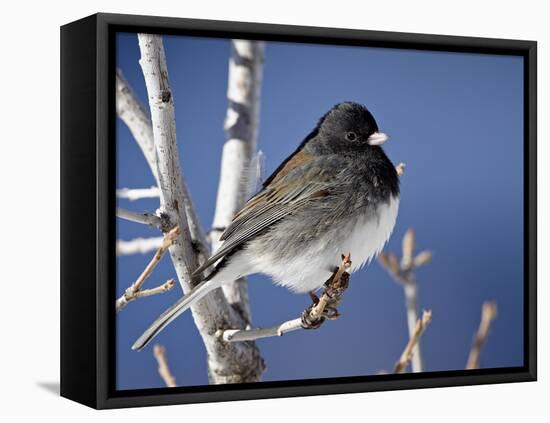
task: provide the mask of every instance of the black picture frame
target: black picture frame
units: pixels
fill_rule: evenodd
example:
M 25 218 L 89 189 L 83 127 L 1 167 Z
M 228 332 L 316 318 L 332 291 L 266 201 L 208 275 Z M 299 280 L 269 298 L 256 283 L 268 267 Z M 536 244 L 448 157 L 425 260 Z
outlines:
M 533 381 L 537 378 L 536 309 L 536 235 L 537 43 L 526 41 L 280 25 L 110 14 L 99 13 L 61 27 L 61 395 L 97 409 L 174 404 L 421 388 L 510 382 Z M 114 38 L 117 31 L 191 35 L 216 37 L 401 48 L 409 49 L 520 55 L 524 58 L 524 358 L 523 367 L 435 372 L 416 374 L 386 375 L 215 386 L 186 387 L 116 391 L 114 387 L 114 285 L 115 265 L 115 124 L 114 79 L 115 71 Z

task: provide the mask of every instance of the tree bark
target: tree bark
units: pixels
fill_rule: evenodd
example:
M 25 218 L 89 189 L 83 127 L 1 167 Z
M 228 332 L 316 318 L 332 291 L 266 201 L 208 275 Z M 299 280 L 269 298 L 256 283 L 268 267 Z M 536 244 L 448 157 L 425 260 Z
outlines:
M 220 175 L 215 213 L 210 236 L 213 252 L 221 245 L 219 238 L 224 229 L 228 226 L 236 213 L 241 209 L 249 194 L 246 189 L 244 176 L 254 154 L 256 150 L 260 103 L 261 84 L 263 67 L 264 43 L 255 41 L 239 40 L 232 40 L 229 64 L 227 96 L 228 104 L 224 126 L 226 138 L 222 154 Z M 251 318 L 248 297 L 247 282 L 243 277 L 235 281 L 224 284 L 223 289 L 226 297 L 229 302 L 241 315 L 246 322 L 250 324 Z
M 117 68 L 116 79 L 116 104 L 117 114 L 127 126 L 141 150 L 145 158 L 158 187 L 159 184 L 157 173 L 157 158 L 153 141 L 153 133 L 150 116 L 129 85 L 123 75 L 121 71 Z
M 140 64 L 142 68 L 147 88 L 152 123 L 154 144 L 157 156 L 158 176 L 160 191 L 160 214 L 168 219 L 172 226 L 178 225 L 182 233 L 170 248 L 171 257 L 182 289 L 186 294 L 192 287 L 191 274 L 198 265 L 202 255 L 207 250 L 197 217 L 192 205 L 180 166 L 175 127 L 174 102 L 170 87 L 162 39 L 159 35 L 138 34 L 141 55 Z M 236 327 L 244 328 L 247 324 L 228 302 L 222 290 L 216 290 L 192 307 L 192 312 L 195 323 L 200 333 L 207 351 L 209 375 L 210 382 L 214 384 L 259 381 L 265 366 L 256 345 L 252 342 L 227 344 L 215 336 L 217 330 Z

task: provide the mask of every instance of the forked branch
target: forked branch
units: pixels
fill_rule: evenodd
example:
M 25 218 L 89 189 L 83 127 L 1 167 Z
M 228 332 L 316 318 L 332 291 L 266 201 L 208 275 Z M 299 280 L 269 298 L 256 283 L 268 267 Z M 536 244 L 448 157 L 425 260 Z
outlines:
M 421 252 L 415 256 L 414 253 L 416 239 L 414 230 L 411 228 L 405 234 L 402 241 L 402 255 L 400 260 L 395 254 L 391 253 L 387 254 L 381 253 L 378 258 L 381 265 L 387 270 L 394 280 L 403 287 L 405 298 L 409 338 L 413 337 L 418 319 L 417 303 L 418 291 L 414 270 L 419 267 L 428 263 L 432 257 L 432 253 L 426 250 Z M 412 372 L 422 372 L 424 368 L 419 341 L 414 346 L 412 362 Z
M 116 304 L 116 311 L 118 312 L 124 308 L 128 303 L 138 298 L 165 292 L 171 289 L 174 285 L 174 281 L 170 280 L 163 284 L 153 289 L 143 291 L 141 288 L 146 280 L 151 274 L 160 261 L 163 255 L 174 242 L 180 234 L 179 227 L 176 226 L 164 236 L 163 242 L 151 260 L 140 275 L 133 284 L 128 287 L 122 296 L 117 299 Z

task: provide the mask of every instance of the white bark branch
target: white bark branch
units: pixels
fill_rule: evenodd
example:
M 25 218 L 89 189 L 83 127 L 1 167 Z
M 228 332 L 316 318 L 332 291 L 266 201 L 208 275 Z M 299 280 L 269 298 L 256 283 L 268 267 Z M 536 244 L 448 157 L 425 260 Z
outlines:
M 428 251 L 423 251 L 414 257 L 415 239 L 415 233 L 413 229 L 409 229 L 405 234 L 402 241 L 402 256 L 400 261 L 393 253 L 387 254 L 381 253 L 379 256 L 379 261 L 388 271 L 395 281 L 399 283 L 403 288 L 404 292 L 409 338 L 412 338 L 416 330 L 418 319 L 418 289 L 414 272 L 415 269 L 426 264 L 431 260 L 432 254 Z M 424 364 L 420 344 L 420 340 L 413 345 L 411 368 L 413 373 L 424 372 Z
M 122 188 L 116 190 L 116 197 L 122 199 L 126 199 L 130 201 L 134 201 L 142 199 L 154 198 L 158 198 L 160 196 L 160 192 L 159 188 L 155 186 L 151 186 L 150 188 L 142 188 L 138 189 Z
M 278 325 L 267 328 L 243 329 L 244 330 L 234 329 L 230 329 L 216 332 L 225 342 L 238 342 L 255 340 L 268 337 L 277 337 L 289 332 L 301 329 L 303 329 L 301 317 L 284 322 Z
M 181 234 L 175 245 L 171 249 L 178 275 L 185 292 L 189 291 L 192 287 L 191 280 L 192 267 L 197 267 L 197 259 L 192 247 L 188 223 L 185 213 L 184 204 L 185 199 L 176 138 L 174 108 L 172 94 L 170 90 L 163 46 L 160 36 L 140 34 L 138 35 L 141 52 L 140 64 L 142 68 L 147 88 L 153 127 L 153 138 L 157 156 L 159 184 L 161 192 L 160 199 L 160 210 L 167 216 L 171 226 L 177 224 L 180 228 Z
M 160 217 L 150 213 L 140 213 L 121 208 L 117 208 L 116 213 L 117 217 L 130 221 L 137 223 L 145 224 L 156 228 L 161 229 L 162 227 L 162 222 Z
M 127 126 L 141 150 L 149 166 L 157 185 L 159 184 L 157 173 L 157 157 L 153 140 L 153 132 L 149 115 L 125 79 L 120 69 L 117 69 L 116 78 L 116 106 L 117 114 Z
M 409 337 L 412 337 L 415 332 L 416 325 L 418 320 L 417 305 L 417 285 L 415 281 L 411 281 L 403 285 L 407 318 L 407 324 Z M 424 366 L 419 341 L 413 346 L 412 365 L 411 363 L 412 372 L 416 373 L 424 371 Z
M 160 185 L 159 171 L 158 166 L 158 159 L 151 120 L 119 69 L 117 69 L 117 79 L 116 77 L 117 91 L 116 100 L 118 116 L 125 122 L 142 151 L 158 186 Z M 202 230 L 185 184 L 182 184 L 182 189 L 185 197 L 189 200 L 185 202 L 185 209 L 187 216 L 189 229 L 193 240 L 196 240 L 202 255 L 207 255 L 206 240 L 205 236 Z
M 198 265 L 200 256 L 195 249 L 190 235 L 194 231 L 197 236 L 194 241 L 201 245 L 200 227 L 192 206 L 180 167 L 176 138 L 173 97 L 170 87 L 162 38 L 158 35 L 138 34 L 141 57 L 140 62 L 146 82 L 152 121 L 154 143 L 158 159 L 158 173 L 161 193 L 160 200 L 160 209 L 174 225 L 180 225 L 181 235 L 170 249 L 172 260 L 182 289 L 186 294 L 192 287 L 191 274 Z M 226 383 L 258 381 L 265 367 L 263 362 L 255 345 L 251 343 L 232 344 L 228 349 L 228 344 L 221 342 L 214 334 L 219 327 L 244 327 L 244 322 L 228 303 L 220 290 L 216 290 L 192 307 L 193 316 L 206 348 L 208 357 L 209 377 L 212 383 Z
M 162 245 L 163 237 L 159 236 L 160 237 L 144 238 L 136 238 L 132 240 L 117 240 L 116 249 L 116 254 L 120 256 L 126 255 L 143 254 L 153 251 L 157 249 Z
M 241 40 L 232 40 L 229 64 L 227 93 L 228 105 L 224 125 L 226 139 L 223 149 L 215 213 L 211 233 L 211 243 L 213 252 L 220 247 L 219 237 L 224 228 L 228 226 L 236 213 L 240 210 L 247 198 L 248 193 L 244 184 L 245 180 L 243 176 L 250 164 L 251 159 L 256 149 L 259 117 L 261 84 L 263 67 L 264 42 Z M 242 278 L 231 283 L 224 284 L 223 290 L 228 301 L 241 313 L 243 318 L 250 323 L 250 312 L 246 279 Z

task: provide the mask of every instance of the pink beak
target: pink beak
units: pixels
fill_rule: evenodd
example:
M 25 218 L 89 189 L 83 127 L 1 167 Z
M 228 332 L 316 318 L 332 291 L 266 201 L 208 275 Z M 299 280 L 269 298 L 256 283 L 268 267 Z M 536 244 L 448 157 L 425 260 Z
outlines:
M 367 143 L 372 146 L 376 146 L 381 145 L 386 142 L 389 138 L 390 137 L 386 134 L 382 132 L 375 132 L 367 139 Z

